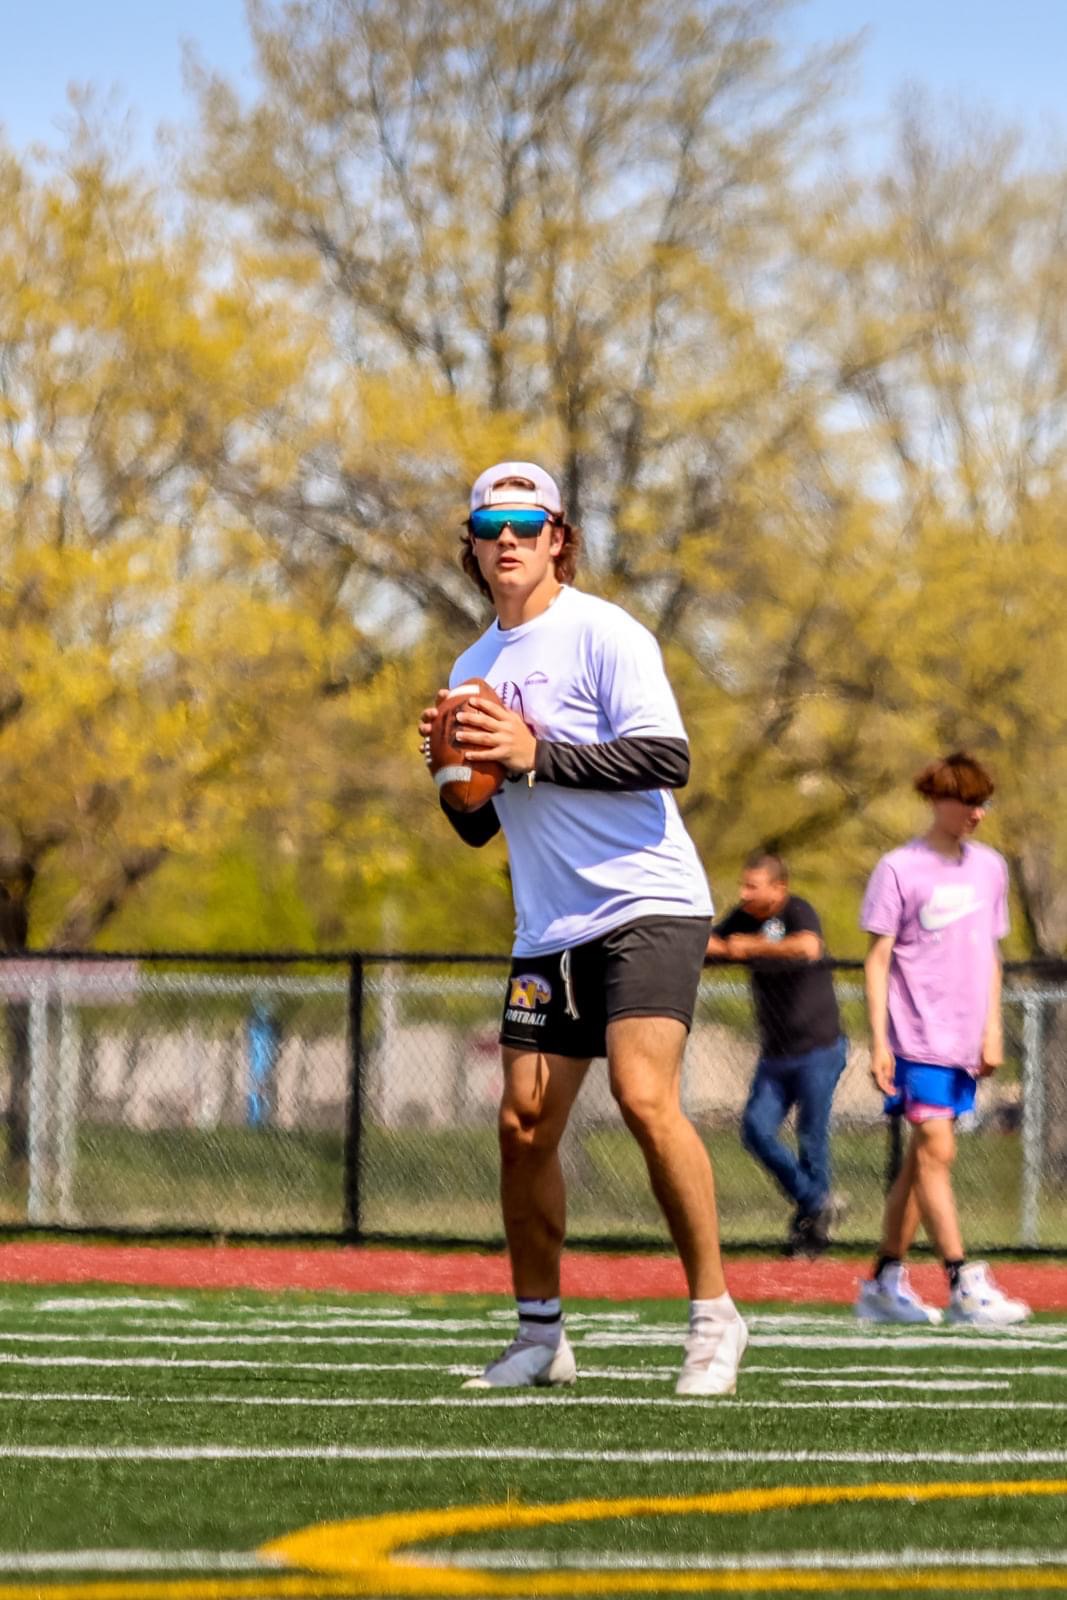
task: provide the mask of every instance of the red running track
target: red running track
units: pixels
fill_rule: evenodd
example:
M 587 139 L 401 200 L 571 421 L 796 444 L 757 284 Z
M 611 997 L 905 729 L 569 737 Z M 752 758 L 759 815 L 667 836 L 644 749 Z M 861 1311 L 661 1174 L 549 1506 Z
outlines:
M 507 1258 L 501 1254 L 445 1253 L 368 1248 L 310 1249 L 226 1246 L 145 1246 L 43 1242 L 0 1244 L 0 1283 L 63 1285 L 97 1283 L 171 1288 L 332 1291 L 405 1295 L 468 1293 L 510 1296 Z M 727 1259 L 729 1289 L 741 1303 L 784 1301 L 805 1304 L 848 1304 L 855 1296 L 857 1280 L 868 1268 L 867 1262 Z M 613 1299 L 685 1297 L 685 1284 L 678 1262 L 669 1257 L 573 1253 L 564 1256 L 563 1289 L 564 1297 Z M 995 1268 L 996 1279 L 1008 1293 L 1024 1298 L 1036 1310 L 1067 1311 L 1067 1268 L 1057 1264 L 1006 1263 Z M 936 1265 L 922 1264 L 912 1270 L 918 1292 L 935 1304 L 947 1302 L 944 1275 Z

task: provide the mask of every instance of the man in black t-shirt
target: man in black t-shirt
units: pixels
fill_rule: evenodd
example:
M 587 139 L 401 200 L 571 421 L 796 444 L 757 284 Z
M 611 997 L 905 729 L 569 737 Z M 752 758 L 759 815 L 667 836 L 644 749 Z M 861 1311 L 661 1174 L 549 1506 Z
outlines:
M 820 962 L 824 952 L 820 921 L 811 904 L 790 892 L 787 866 L 779 855 L 757 850 L 745 862 L 738 905 L 712 930 L 706 955 L 748 962 L 760 1040 L 760 1055 L 742 1120 L 742 1143 L 764 1165 L 795 1205 L 786 1252 L 818 1254 L 828 1247 L 831 1216 L 829 1122 L 833 1093 L 847 1057 L 830 970 Z M 778 1138 L 781 1126 L 792 1106 L 796 1106 L 797 1153 Z

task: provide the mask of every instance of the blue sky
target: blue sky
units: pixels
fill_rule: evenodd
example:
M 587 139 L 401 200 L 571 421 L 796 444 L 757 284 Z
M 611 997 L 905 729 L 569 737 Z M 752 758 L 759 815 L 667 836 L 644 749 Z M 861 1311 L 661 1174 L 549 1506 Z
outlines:
M 939 101 L 968 100 L 1022 124 L 1041 142 L 1067 125 L 1062 111 L 1064 61 L 1067 56 L 1067 0 L 806 0 L 787 21 L 787 30 L 797 41 L 817 43 L 865 29 L 866 42 L 842 109 L 865 145 L 878 141 L 896 93 L 907 80 L 925 84 Z M 0 124 L 16 148 L 33 141 L 58 142 L 67 115 L 66 86 L 72 81 L 117 91 L 120 103 L 133 109 L 135 143 L 146 154 L 157 122 L 185 120 L 191 110 L 182 86 L 182 40 L 193 40 L 205 60 L 239 82 L 249 80 L 251 61 L 242 0 L 0 0 Z

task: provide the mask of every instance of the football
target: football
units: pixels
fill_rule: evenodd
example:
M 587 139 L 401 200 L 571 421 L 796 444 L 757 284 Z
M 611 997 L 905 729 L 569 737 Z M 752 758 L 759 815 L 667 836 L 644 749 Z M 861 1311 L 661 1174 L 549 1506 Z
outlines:
M 469 698 L 476 695 L 499 703 L 499 697 L 485 680 L 478 678 L 468 680 L 452 689 L 441 705 L 431 731 L 429 743 L 429 768 L 444 801 L 451 809 L 461 812 L 472 812 L 484 805 L 503 785 L 506 775 L 505 767 L 499 762 L 471 763 L 461 745 L 457 744 L 456 715 Z

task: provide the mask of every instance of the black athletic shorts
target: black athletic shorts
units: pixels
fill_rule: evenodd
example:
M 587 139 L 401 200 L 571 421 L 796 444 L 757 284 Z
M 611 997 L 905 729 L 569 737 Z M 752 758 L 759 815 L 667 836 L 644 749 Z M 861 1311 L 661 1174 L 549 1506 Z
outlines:
M 655 915 L 636 919 L 590 942 L 547 955 L 514 957 L 507 988 L 500 1037 L 501 1045 L 580 1059 L 605 1056 L 607 1022 L 626 1016 L 660 1016 L 677 1018 L 690 1028 L 711 922 L 710 918 Z

